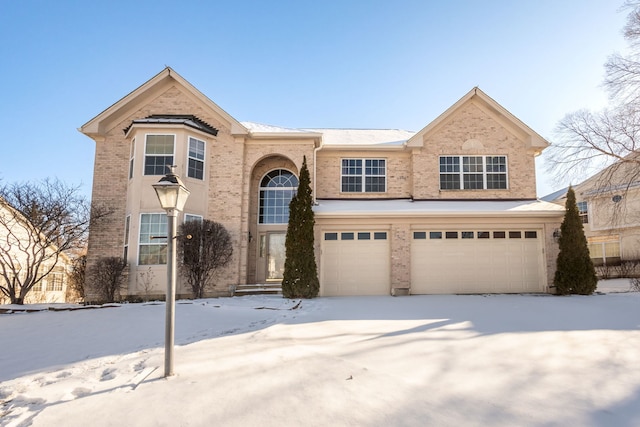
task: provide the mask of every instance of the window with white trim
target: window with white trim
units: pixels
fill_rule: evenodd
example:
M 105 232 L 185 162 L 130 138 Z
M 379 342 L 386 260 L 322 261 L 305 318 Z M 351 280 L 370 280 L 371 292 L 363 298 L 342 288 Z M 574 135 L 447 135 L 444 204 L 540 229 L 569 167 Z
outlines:
M 576 203 L 581 221 L 583 224 L 587 224 L 589 222 L 588 217 L 588 203 L 585 201 L 581 201 Z
M 360 159 L 350 158 L 341 160 L 341 192 L 386 192 L 386 159 Z
M 456 190 L 463 189 L 467 190 L 486 189 L 507 189 L 507 163 L 506 156 L 439 156 L 440 186 L 440 190 Z
M 130 154 L 129 174 L 129 179 L 132 179 L 134 174 L 134 164 L 135 144 L 135 138 L 134 138 L 131 143 Z
M 164 213 L 142 213 L 140 219 L 139 254 L 138 265 L 149 265 L 166 264 L 167 260 L 167 215 Z
M 59 272 L 52 272 L 47 275 L 46 291 L 50 292 L 53 291 L 63 291 L 63 273 Z M 60 270 L 58 267 L 56 270 Z
M 200 222 L 200 224 L 203 220 L 203 216 L 199 215 L 191 214 L 186 214 L 185 212 L 184 219 L 184 223 L 190 222 L 193 221 Z
M 264 176 L 260 183 L 259 196 L 259 224 L 284 224 L 288 223 L 289 217 L 289 205 L 294 195 L 296 194 L 299 183 L 298 179 L 292 172 L 282 169 L 278 169 L 270 172 Z
M 188 152 L 188 160 L 187 177 L 203 180 L 204 178 L 204 170 L 205 148 L 205 142 L 201 140 L 191 137 L 189 137 Z
M 126 217 L 125 222 L 124 246 L 123 255 L 123 257 L 126 263 L 127 262 L 128 256 L 129 243 L 130 225 L 130 215 Z
M 174 151 L 175 135 L 146 135 L 144 171 L 144 175 L 164 175 L 170 170 L 166 167 L 174 165 Z

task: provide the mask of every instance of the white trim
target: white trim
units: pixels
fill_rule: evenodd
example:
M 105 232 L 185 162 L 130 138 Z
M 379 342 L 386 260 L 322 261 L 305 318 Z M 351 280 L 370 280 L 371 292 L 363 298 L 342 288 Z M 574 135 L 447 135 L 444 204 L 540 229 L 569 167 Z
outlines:
M 197 138 L 188 134 L 187 133 L 186 148 L 186 160 L 184 169 L 184 176 L 188 178 L 200 181 L 206 181 L 206 165 L 207 141 L 203 139 Z M 203 176 L 201 179 L 199 178 L 189 176 L 189 162 L 192 158 L 189 154 L 191 141 L 192 139 L 203 143 L 203 159 L 193 158 L 196 161 L 201 161 L 203 166 Z
M 458 191 L 460 190 L 467 191 L 488 190 L 486 191 L 501 190 L 509 190 L 509 160 L 507 155 L 494 154 L 492 155 L 470 154 L 458 154 L 448 155 L 444 154 L 438 156 L 438 181 L 440 191 Z M 463 159 L 466 157 L 471 158 L 481 157 L 482 161 L 482 182 L 483 188 L 464 188 L 464 179 L 465 175 L 478 174 L 481 172 L 464 172 L 464 163 Z M 487 169 L 487 158 L 500 157 L 505 158 L 505 172 L 489 172 Z M 441 161 L 444 158 L 458 158 L 459 171 L 457 173 L 453 172 L 444 172 L 440 171 Z M 488 188 L 487 183 L 487 177 L 488 173 L 495 174 L 505 175 L 505 188 Z M 440 179 L 442 174 L 455 176 L 458 175 L 459 179 L 459 188 L 452 189 L 450 188 L 442 188 Z
M 145 133 L 144 146 L 143 157 L 142 172 L 142 176 L 158 176 L 165 175 L 165 173 L 160 175 L 156 174 L 150 175 L 145 174 L 146 160 L 147 155 L 146 150 L 148 142 L 148 136 L 173 136 L 173 151 L 172 155 L 174 165 L 176 162 L 176 155 L 177 133 L 168 133 L 164 132 L 162 133 Z M 150 155 L 153 156 L 155 155 Z
M 258 182 L 257 195 L 257 225 L 262 226 L 268 226 L 287 225 L 287 223 L 260 223 L 260 194 L 262 189 L 281 190 L 286 190 L 294 187 L 262 187 L 261 184 L 265 177 L 270 173 L 274 171 L 281 170 L 287 171 L 293 175 L 298 181 L 298 186 L 294 188 L 296 192 L 299 186 L 299 176 L 294 172 L 287 168 L 281 167 L 277 168 L 272 168 L 262 175 Z
M 387 193 L 387 187 L 388 180 L 387 173 L 388 159 L 383 157 L 345 157 L 340 159 L 340 181 L 339 183 L 340 193 L 345 194 L 355 194 L 359 193 L 370 194 L 382 194 Z M 343 160 L 358 160 L 362 161 L 362 174 L 359 176 L 362 178 L 360 191 L 344 191 L 342 184 L 343 177 L 356 177 L 359 175 L 343 175 Z M 384 175 L 366 175 L 366 160 L 373 160 L 384 161 Z M 366 191 L 366 180 L 367 176 L 372 177 L 384 177 L 384 191 Z
M 167 265 L 165 264 L 140 264 L 139 254 L 140 252 L 140 248 L 142 245 L 146 246 L 154 244 L 159 245 L 162 243 L 156 243 L 142 244 L 140 239 L 141 235 L 142 223 L 142 215 L 151 215 L 155 214 L 164 216 L 166 219 L 166 212 L 141 212 L 139 214 L 138 231 L 137 236 L 138 234 L 138 241 L 136 257 L 136 266 L 147 265 Z M 165 244 L 169 244 L 166 241 Z

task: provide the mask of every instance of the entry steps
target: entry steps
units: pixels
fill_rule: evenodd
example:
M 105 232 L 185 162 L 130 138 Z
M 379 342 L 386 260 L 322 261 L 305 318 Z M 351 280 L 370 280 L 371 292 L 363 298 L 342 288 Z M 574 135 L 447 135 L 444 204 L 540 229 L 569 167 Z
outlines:
M 276 283 L 256 284 L 251 284 L 237 285 L 234 292 L 234 296 L 254 295 L 282 295 L 282 288 L 281 283 L 277 282 Z

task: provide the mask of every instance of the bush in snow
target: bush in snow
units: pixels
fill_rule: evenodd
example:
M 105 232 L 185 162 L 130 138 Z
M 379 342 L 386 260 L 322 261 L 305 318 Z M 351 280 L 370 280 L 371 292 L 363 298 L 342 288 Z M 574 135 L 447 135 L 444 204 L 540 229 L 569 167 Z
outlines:
M 91 276 L 95 287 L 102 297 L 104 302 L 114 302 L 121 300 L 121 291 L 125 286 L 125 278 L 124 273 L 127 266 L 126 260 L 121 257 L 100 257 L 91 269 Z
M 587 242 L 577 207 L 574 190 L 570 187 L 567 193 L 565 216 L 561 225 L 561 232 L 559 240 L 559 247 L 560 251 L 557 258 L 554 282 L 557 293 L 561 295 L 574 294 L 590 295 L 595 291 L 597 284 L 596 272 L 588 250 Z
M 289 206 L 289 219 L 285 242 L 286 254 L 282 286 L 283 295 L 287 298 L 315 298 L 319 292 L 319 284 L 314 249 L 314 213 L 312 209 L 313 200 L 310 185 L 310 178 L 305 155 L 300 173 L 299 185 L 297 193 L 292 199 Z

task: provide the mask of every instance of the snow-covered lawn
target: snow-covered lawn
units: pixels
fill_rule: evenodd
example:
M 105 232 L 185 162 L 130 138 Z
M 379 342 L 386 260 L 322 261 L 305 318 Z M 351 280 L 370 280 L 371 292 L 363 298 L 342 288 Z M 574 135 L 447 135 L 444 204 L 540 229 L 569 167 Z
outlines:
M 598 295 L 583 297 L 504 295 L 323 298 L 300 302 L 274 297 L 250 297 L 179 301 L 176 310 L 175 377 L 163 379 L 165 304 L 129 304 L 109 308 L 0 314 L 0 426 L 537 426 L 640 426 L 640 292 L 627 292 L 628 280 L 603 281 Z

